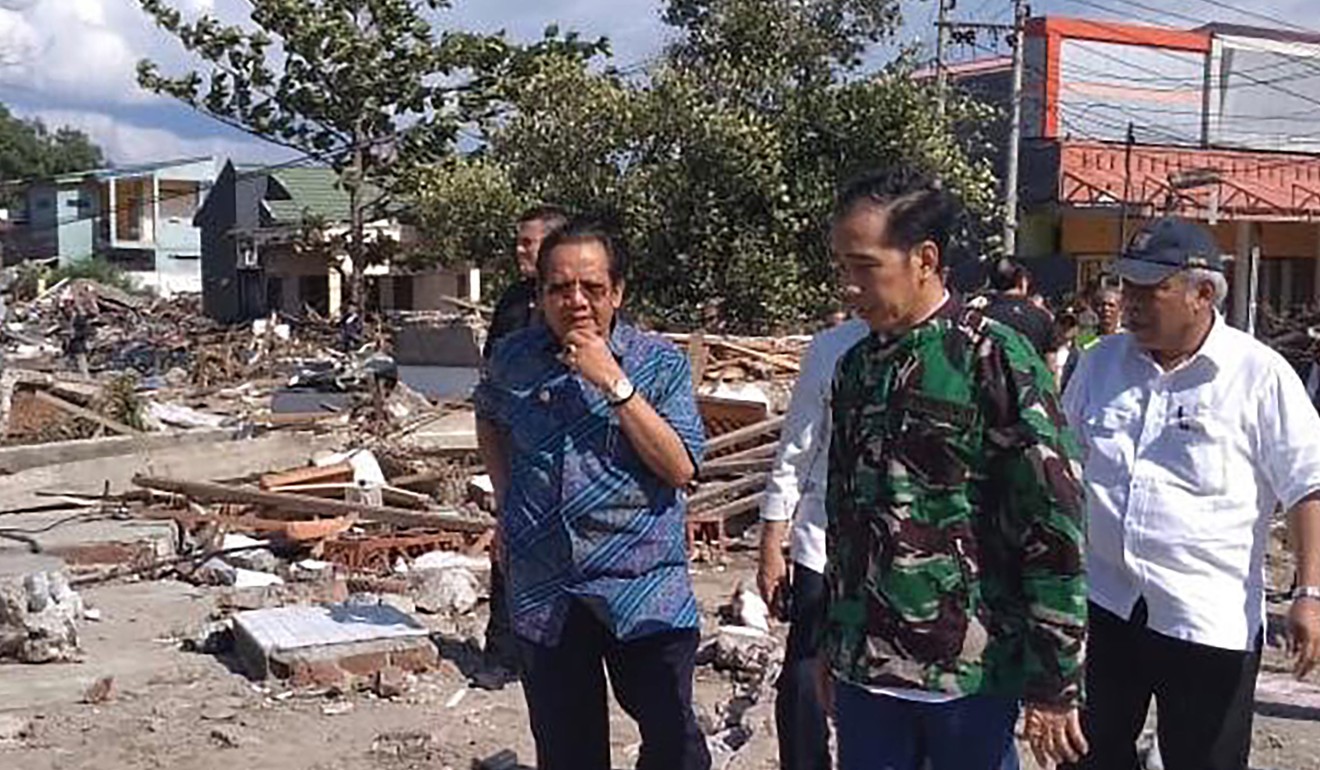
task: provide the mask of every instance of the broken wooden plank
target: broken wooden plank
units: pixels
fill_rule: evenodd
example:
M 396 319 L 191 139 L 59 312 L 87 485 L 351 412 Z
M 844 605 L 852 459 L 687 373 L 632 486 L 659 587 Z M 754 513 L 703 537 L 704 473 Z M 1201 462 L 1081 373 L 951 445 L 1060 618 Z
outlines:
M 329 499 L 349 499 L 348 490 L 358 490 L 358 484 L 350 482 L 327 482 L 290 485 L 271 487 L 266 490 L 275 493 L 291 493 Z M 426 508 L 432 498 L 427 495 L 391 486 L 380 486 L 381 496 L 385 503 L 413 508 Z
M 784 416 L 779 416 L 719 436 L 709 441 L 706 447 L 707 455 L 726 449 L 732 448 L 746 441 L 764 437 L 781 429 L 784 422 Z
M 482 533 L 492 526 L 492 522 L 450 514 L 428 513 L 384 506 L 369 506 L 294 494 L 266 492 L 248 487 L 235 487 L 207 482 L 191 482 L 142 476 L 134 476 L 133 482 L 136 486 L 182 495 L 204 503 L 235 503 L 260 506 L 291 514 L 310 516 L 345 516 L 356 515 L 365 520 L 401 526 L 460 532 Z
M 475 311 L 488 316 L 494 313 L 493 308 L 467 300 L 448 295 L 440 294 L 439 299 L 461 308 Z
M 788 358 L 766 353 L 725 340 L 713 339 L 709 343 L 721 346 L 731 351 L 778 367 L 793 373 L 799 373 L 801 368 L 799 363 Z
M 288 521 L 262 518 L 249 514 L 239 516 L 164 509 L 148 509 L 137 513 L 138 517 L 153 520 L 173 520 L 190 527 L 202 524 L 213 524 L 222 526 L 226 531 L 242 531 L 279 534 L 292 541 L 303 542 L 334 537 L 349 530 L 357 520 L 353 516 L 299 521 Z
M 762 458 L 742 459 L 729 459 L 721 458 L 702 465 L 699 470 L 699 478 L 703 480 L 728 475 L 739 475 L 751 473 L 765 474 L 771 471 L 774 465 L 774 460 L 771 456 Z
M 142 433 L 142 431 L 109 418 L 59 397 L 44 390 L 34 390 L 33 395 L 39 400 L 52 405 L 77 417 L 88 420 L 120 434 L 133 435 Z
M 309 484 L 347 482 L 351 482 L 355 476 L 353 467 L 348 461 L 324 466 L 310 466 L 266 474 L 259 479 L 260 489 L 269 490 L 280 487 Z
M 694 513 L 689 516 L 690 520 L 697 523 L 715 521 L 726 521 L 733 517 L 753 511 L 759 510 L 766 496 L 766 492 L 760 492 L 753 495 L 736 500 L 726 504 Z
M 732 453 L 722 455 L 708 462 L 716 463 L 744 461 L 756 459 L 774 458 L 778 454 L 779 443 L 777 440 Z
M 701 487 L 699 491 L 689 497 L 687 503 L 690 510 L 694 510 L 707 503 L 713 502 L 723 497 L 731 495 L 740 495 L 750 491 L 763 488 L 768 479 L 768 475 L 763 473 L 750 476 L 735 481 L 719 484 L 712 484 Z
M 693 382 L 699 384 L 704 380 L 707 364 L 707 351 L 703 332 L 698 331 L 691 335 L 688 344 L 688 352 Z

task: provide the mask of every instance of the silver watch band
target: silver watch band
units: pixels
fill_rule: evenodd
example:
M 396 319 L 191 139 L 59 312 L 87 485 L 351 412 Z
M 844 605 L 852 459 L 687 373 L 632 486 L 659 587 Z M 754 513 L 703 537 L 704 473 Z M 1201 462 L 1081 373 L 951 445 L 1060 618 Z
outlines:
M 1297 600 L 1297 599 L 1306 598 L 1320 600 L 1320 586 L 1295 586 L 1292 592 L 1292 599 Z

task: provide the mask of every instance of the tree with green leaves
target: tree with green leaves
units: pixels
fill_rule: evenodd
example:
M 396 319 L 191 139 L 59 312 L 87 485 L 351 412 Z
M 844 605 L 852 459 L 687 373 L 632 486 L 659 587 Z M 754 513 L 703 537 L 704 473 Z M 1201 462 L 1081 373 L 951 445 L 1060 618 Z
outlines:
M 497 118 L 501 105 L 495 98 L 500 83 L 531 66 L 539 55 L 601 50 L 602 42 L 588 44 L 552 29 L 536 46 L 518 47 L 499 36 L 455 31 L 437 32 L 427 14 L 449 6 L 447 0 L 250 0 L 253 29 L 224 24 L 208 14 L 189 20 L 166 0 L 138 0 L 145 11 L 203 63 L 203 69 L 166 77 L 150 60 L 139 63 L 138 78 L 143 88 L 176 98 L 209 116 L 333 167 L 350 199 L 349 254 L 353 262 L 349 301 L 358 306 L 363 298 L 364 269 L 369 257 L 363 239 L 364 222 L 381 214 L 403 193 L 396 182 L 405 170 L 453 155 L 460 134 Z
M 69 127 L 58 127 L 52 131 L 42 121 L 35 119 L 23 119 L 13 115 L 5 105 L 0 104 L 0 208 L 15 204 L 21 191 L 19 182 L 102 167 L 106 163 L 102 150 L 84 133 Z
M 890 39 L 899 20 L 897 0 L 670 0 L 664 18 L 680 35 L 645 77 L 632 77 L 577 55 L 548 58 L 504 90 L 514 116 L 490 132 L 487 146 L 466 162 L 503 170 L 486 174 L 523 197 L 616 214 L 634 254 L 629 290 L 634 306 L 653 321 L 691 328 L 716 314 L 731 329 L 762 332 L 805 327 L 838 300 L 826 239 L 834 193 L 840 184 L 858 172 L 894 164 L 913 165 L 939 174 L 966 202 L 973 213 L 962 241 L 966 250 L 977 254 L 993 247 L 984 220 L 994 215 L 996 182 L 989 161 L 978 156 L 978 126 L 988 113 L 970 102 L 954 100 L 941 118 L 931 86 L 912 80 L 908 59 L 902 55 L 878 70 L 867 70 L 864 56 L 876 42 Z M 450 172 L 432 175 L 421 201 L 454 200 L 453 180 L 467 178 Z M 481 259 L 481 254 L 455 253 L 457 259 Z

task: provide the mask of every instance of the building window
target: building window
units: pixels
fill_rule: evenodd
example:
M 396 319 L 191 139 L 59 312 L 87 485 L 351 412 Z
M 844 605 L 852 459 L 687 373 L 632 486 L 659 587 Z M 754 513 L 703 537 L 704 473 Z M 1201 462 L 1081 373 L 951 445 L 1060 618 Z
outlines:
M 199 184 L 194 181 L 164 180 L 159 183 L 159 205 L 161 217 L 166 220 L 175 220 L 190 225 L 198 207 L 199 191 Z

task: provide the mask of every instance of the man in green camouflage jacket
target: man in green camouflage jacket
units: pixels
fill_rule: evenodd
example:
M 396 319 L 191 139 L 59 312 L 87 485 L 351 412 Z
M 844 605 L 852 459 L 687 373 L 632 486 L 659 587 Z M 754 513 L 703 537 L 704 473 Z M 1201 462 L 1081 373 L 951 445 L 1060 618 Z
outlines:
M 1012 736 L 1021 700 L 1031 709 L 1028 724 L 1043 761 L 1068 759 L 1086 751 L 1077 720 L 1086 615 L 1081 491 L 1073 465 L 1076 454 L 1047 366 L 1017 332 L 962 306 L 944 287 L 944 256 L 958 213 L 957 201 L 936 183 L 889 175 L 863 178 L 844 191 L 831 241 L 872 334 L 846 353 L 835 372 L 827 500 L 828 608 L 821 654 L 825 669 L 838 686 L 827 688 L 837 708 L 840 770 L 915 770 L 927 762 L 933 770 L 994 770 L 1018 765 Z

